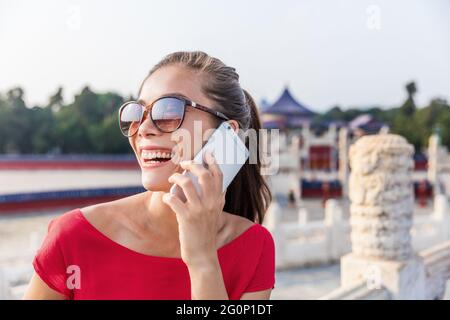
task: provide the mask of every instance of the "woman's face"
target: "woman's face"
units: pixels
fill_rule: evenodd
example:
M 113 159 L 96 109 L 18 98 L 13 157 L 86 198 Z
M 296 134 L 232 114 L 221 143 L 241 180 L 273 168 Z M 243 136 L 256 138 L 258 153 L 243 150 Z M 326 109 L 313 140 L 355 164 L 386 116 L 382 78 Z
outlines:
M 187 106 L 184 121 L 179 129 L 173 133 L 164 133 L 159 131 L 148 116 L 142 123 L 137 133 L 128 139 L 134 151 L 142 170 L 142 183 L 146 190 L 167 192 L 171 186 L 167 179 L 175 172 L 183 171 L 174 160 L 178 158 L 191 159 L 200 149 L 202 145 L 202 137 L 206 130 L 213 130 L 217 125 L 217 119 L 207 113 Z M 214 109 L 214 103 L 207 98 L 201 91 L 201 77 L 189 69 L 175 65 L 161 68 L 154 72 L 144 83 L 139 97 L 147 106 L 163 95 L 172 94 L 181 95 L 199 104 L 209 107 Z M 146 157 L 151 153 L 172 154 L 172 160 L 156 163 L 152 163 L 143 160 L 143 146 L 152 149 L 144 151 Z M 201 123 L 202 131 L 196 129 L 194 137 L 194 122 L 197 126 Z M 177 141 L 174 137 L 181 134 L 184 138 Z M 191 146 L 186 149 L 186 144 Z M 195 145 L 193 139 L 197 139 Z

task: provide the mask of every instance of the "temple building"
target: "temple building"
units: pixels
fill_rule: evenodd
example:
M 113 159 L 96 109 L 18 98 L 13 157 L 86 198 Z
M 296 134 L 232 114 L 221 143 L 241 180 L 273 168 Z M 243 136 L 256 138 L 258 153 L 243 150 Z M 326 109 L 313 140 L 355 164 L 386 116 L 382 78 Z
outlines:
M 269 128 L 288 129 L 295 129 L 303 127 L 305 124 L 309 126 L 315 114 L 315 113 L 294 98 L 288 88 L 289 87 L 285 87 L 281 95 L 273 104 L 269 104 L 264 100 L 264 105 L 261 109 L 262 113 L 262 119 L 264 128 L 271 129 Z

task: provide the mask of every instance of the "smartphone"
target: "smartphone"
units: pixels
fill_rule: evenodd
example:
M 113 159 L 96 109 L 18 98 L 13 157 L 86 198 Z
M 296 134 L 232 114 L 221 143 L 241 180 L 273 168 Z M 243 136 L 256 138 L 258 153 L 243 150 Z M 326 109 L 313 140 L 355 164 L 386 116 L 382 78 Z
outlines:
M 249 156 L 249 151 L 241 139 L 228 122 L 223 122 L 214 132 L 200 151 L 195 156 L 193 160 L 194 163 L 201 164 L 207 168 L 208 166 L 204 161 L 204 156 L 206 151 L 212 152 L 219 167 L 223 174 L 222 192 L 224 192 L 247 160 Z M 175 184 L 170 188 L 170 193 L 176 195 L 184 202 L 186 202 L 186 198 L 182 190 L 183 189 Z M 202 192 L 196 176 L 190 172 L 185 170 L 182 174 L 191 178 L 198 194 Z

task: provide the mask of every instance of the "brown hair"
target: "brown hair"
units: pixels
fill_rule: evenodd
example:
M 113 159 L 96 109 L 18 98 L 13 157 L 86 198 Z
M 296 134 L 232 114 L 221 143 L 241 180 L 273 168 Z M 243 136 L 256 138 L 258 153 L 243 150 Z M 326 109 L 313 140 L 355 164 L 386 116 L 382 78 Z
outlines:
M 239 81 L 239 76 L 234 68 L 226 65 L 220 60 L 200 51 L 191 52 L 175 52 L 166 56 L 150 70 L 149 74 L 143 81 L 139 90 L 140 95 L 145 80 L 160 68 L 171 65 L 179 65 L 197 72 L 204 77 L 202 91 L 209 99 L 215 102 L 215 106 L 223 113 L 231 119 L 236 120 L 241 130 L 254 129 L 257 133 L 261 127 L 257 106 L 249 93 L 241 88 Z M 224 211 L 247 218 L 254 222 L 262 223 L 266 210 L 272 199 L 270 190 L 264 178 L 261 174 L 261 161 L 259 151 L 251 165 L 247 159 L 247 161 L 227 189 Z M 256 145 L 259 145 L 259 134 L 256 134 Z M 256 155 L 250 155 L 254 159 Z

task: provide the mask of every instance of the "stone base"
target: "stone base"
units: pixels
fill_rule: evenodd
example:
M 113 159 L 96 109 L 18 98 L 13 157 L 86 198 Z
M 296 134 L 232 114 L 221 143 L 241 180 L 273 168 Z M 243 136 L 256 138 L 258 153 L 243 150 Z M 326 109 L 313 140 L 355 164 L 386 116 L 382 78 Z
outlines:
M 425 272 L 424 265 L 421 258 L 413 255 L 410 259 L 402 261 L 391 261 L 387 260 L 363 258 L 350 253 L 341 258 L 341 286 L 344 287 L 353 285 L 361 281 L 366 281 L 367 285 L 369 289 L 380 289 L 384 287 L 389 290 L 392 299 L 425 299 Z

